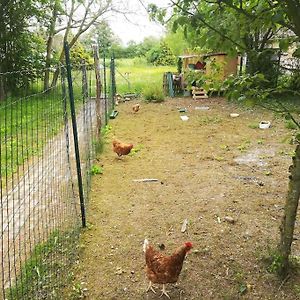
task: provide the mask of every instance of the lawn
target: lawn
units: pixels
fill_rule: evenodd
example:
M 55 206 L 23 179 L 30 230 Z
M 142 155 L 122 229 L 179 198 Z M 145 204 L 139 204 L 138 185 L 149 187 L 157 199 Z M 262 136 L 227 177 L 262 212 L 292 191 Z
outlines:
M 11 96 L 1 101 L 0 102 L 0 173 L 4 179 L 3 186 L 7 184 L 5 181 L 9 180 L 10 176 L 17 171 L 22 173 L 27 168 L 26 164 L 32 157 L 40 155 L 45 144 L 59 132 L 63 128 L 64 122 L 64 103 L 61 84 L 59 83 L 47 93 L 42 90 L 42 81 L 37 81 L 27 90 L 19 91 L 20 96 Z M 73 71 L 73 85 L 75 102 L 77 109 L 82 105 L 82 77 L 81 72 Z M 67 97 L 66 103 L 68 116 L 69 114 L 69 100 Z M 19 166 L 23 166 L 23 170 L 18 169 Z M 89 72 L 89 78 L 94 73 Z
M 117 89 L 117 93 L 121 94 L 128 93 L 136 93 L 140 94 L 145 87 L 152 86 L 159 86 L 162 90 L 163 77 L 163 73 L 170 71 L 171 72 L 176 72 L 176 66 L 155 66 L 147 64 L 145 60 L 140 58 L 136 58 L 134 59 L 128 59 L 116 60 L 116 75 Z
M 73 284 L 66 292 L 69 299 L 77 299 L 85 295 L 86 299 L 162 299 L 156 285 L 157 295 L 145 291 L 148 283 L 144 270 L 145 263 L 141 245 L 146 236 L 155 247 L 162 243 L 166 246 L 165 252 L 169 253 L 184 241 L 191 241 L 194 247 L 186 259 L 178 283 L 167 287 L 172 299 L 282 299 L 291 300 L 300 298 L 300 278 L 299 267 L 300 245 L 300 227 L 296 227 L 292 253 L 294 262 L 298 266 L 287 281 L 280 281 L 274 273 L 276 266 L 271 264 L 269 258 L 279 241 L 279 230 L 288 184 L 288 170 L 295 145 L 289 143 L 292 131 L 286 128 L 282 119 L 265 110 L 246 109 L 226 102 L 222 97 L 198 101 L 177 98 L 168 100 L 163 104 L 141 103 L 141 110 L 134 115 L 131 108 L 136 101 L 122 103 L 118 106 L 119 116 L 110 122 L 111 129 L 107 136 L 103 154 L 98 157 L 97 164 L 103 169 L 103 174 L 93 176 L 90 205 L 87 213 L 88 227 L 81 236 L 81 254 Z M 119 160 L 112 151 L 111 142 L 114 138 L 133 143 L 136 152 Z M 264 130 L 257 128 L 261 120 L 271 121 L 271 127 Z M 186 108 L 189 119 L 182 122 L 178 108 Z M 144 178 L 157 178 L 159 182 L 141 183 L 133 180 Z M 181 233 L 181 227 L 184 219 L 188 220 L 187 230 Z M 239 113 L 237 118 L 230 117 L 230 113 Z

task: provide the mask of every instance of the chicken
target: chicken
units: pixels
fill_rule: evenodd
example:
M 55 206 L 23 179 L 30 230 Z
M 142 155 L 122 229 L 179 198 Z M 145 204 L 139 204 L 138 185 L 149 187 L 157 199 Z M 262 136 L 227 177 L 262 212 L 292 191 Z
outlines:
M 147 290 L 151 289 L 155 293 L 156 293 L 152 286 L 152 283 L 158 283 L 163 285 L 162 293 L 161 296 L 164 295 L 170 298 L 165 288 L 165 284 L 169 283 L 173 283 L 177 282 L 180 273 L 182 268 L 183 262 L 187 253 L 192 247 L 192 242 L 187 242 L 177 248 L 173 254 L 169 256 L 164 255 L 160 252 L 154 249 L 149 243 L 147 239 L 145 239 L 143 249 L 145 253 L 146 265 L 146 273 L 149 280 L 150 281 Z
M 132 149 L 133 148 L 133 144 L 129 144 L 120 142 L 120 141 L 115 140 L 112 142 L 113 146 L 113 150 L 120 158 L 123 155 L 128 155 Z
M 135 106 L 134 104 L 132 108 L 134 113 L 138 112 L 140 107 L 140 105 L 139 104 L 135 104 Z

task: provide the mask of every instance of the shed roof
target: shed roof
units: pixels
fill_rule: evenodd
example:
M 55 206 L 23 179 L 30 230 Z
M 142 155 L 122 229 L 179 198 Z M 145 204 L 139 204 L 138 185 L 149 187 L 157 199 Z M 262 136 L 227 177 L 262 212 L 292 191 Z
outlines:
M 211 52 L 213 53 L 201 54 L 192 54 L 180 55 L 177 57 L 182 58 L 186 58 L 201 57 L 207 57 L 214 56 L 223 55 L 227 55 L 227 53 L 223 52 Z

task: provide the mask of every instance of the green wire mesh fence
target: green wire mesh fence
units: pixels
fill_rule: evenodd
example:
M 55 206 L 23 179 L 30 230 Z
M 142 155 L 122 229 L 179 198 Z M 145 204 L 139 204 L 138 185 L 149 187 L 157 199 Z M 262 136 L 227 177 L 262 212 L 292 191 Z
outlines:
M 58 78 L 45 91 L 42 79 L 45 70 L 30 71 L 30 81 L 9 86 L 10 78 L 26 77 L 26 70 L 21 72 L 0 73 L 0 214 L 1 238 L 0 242 L 1 286 L 1 296 L 5 299 L 59 299 L 59 291 L 67 279 L 68 267 L 77 260 L 77 244 L 80 229 L 82 225 L 80 208 L 77 163 L 74 142 L 74 128 L 72 123 L 69 88 L 67 77 L 67 65 L 62 65 L 54 69 L 49 69 L 51 79 Z M 97 126 L 96 114 L 95 83 L 95 72 L 94 65 L 81 64 L 71 66 L 75 114 L 77 126 L 78 147 L 82 180 L 83 202 L 84 210 L 88 202 L 91 180 L 91 169 L 95 152 L 95 145 L 98 141 L 100 130 Z M 101 118 L 105 119 L 107 98 L 105 94 L 100 100 Z

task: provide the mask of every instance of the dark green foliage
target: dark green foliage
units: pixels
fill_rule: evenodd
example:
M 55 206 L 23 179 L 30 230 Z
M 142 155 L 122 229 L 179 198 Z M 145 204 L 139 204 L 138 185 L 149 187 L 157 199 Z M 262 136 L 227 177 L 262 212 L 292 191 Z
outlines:
M 297 70 L 299 71 L 293 73 L 290 78 L 289 85 L 289 87 L 291 90 L 300 91 L 300 70 Z
M 279 73 L 279 54 L 278 50 L 274 49 L 264 49 L 263 51 L 259 52 L 252 50 L 248 52 L 248 57 L 247 72 L 252 75 L 259 73 L 263 74 L 266 81 L 264 82 L 265 86 L 273 87 L 276 86 Z
M 175 61 L 175 57 L 170 48 L 163 42 L 162 41 L 159 47 L 156 47 L 150 50 L 147 55 L 147 61 L 152 64 L 156 65 L 160 65 L 164 66 L 169 65 L 174 65 Z
M 178 58 L 177 61 L 177 72 L 180 73 L 182 72 L 182 68 L 183 64 L 182 58 Z
M 0 78 L 0 99 L 20 87 L 28 86 L 30 82 L 36 75 L 33 69 L 42 67 L 42 58 L 41 39 L 36 38 L 35 34 L 29 30 L 29 22 L 35 17 L 39 17 L 36 1 L 26 0 L 24 1 L 2 1 L 0 7 L 0 72 L 3 73 L 14 71 L 18 71 L 17 73 L 5 76 Z M 26 70 L 26 72 L 19 72 Z
M 231 76 L 227 78 L 224 82 L 222 87 L 225 91 L 225 95 L 229 100 L 243 102 L 248 101 L 246 102 L 250 104 L 254 104 L 258 101 L 266 100 L 269 95 L 270 90 L 264 88 L 270 84 L 263 74 L 259 73 L 254 75 L 246 74 L 242 76 Z
M 88 64 L 93 64 L 93 59 L 85 50 L 83 46 L 80 42 L 77 42 L 72 48 L 70 52 L 71 56 L 72 64 L 76 66 L 81 66 L 83 61 L 84 61 Z

